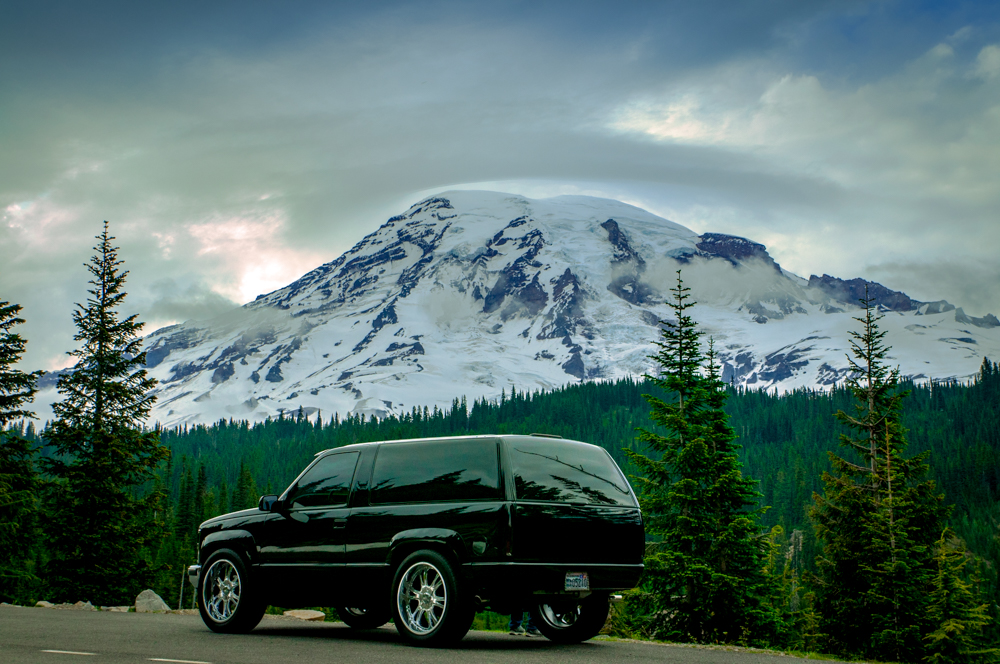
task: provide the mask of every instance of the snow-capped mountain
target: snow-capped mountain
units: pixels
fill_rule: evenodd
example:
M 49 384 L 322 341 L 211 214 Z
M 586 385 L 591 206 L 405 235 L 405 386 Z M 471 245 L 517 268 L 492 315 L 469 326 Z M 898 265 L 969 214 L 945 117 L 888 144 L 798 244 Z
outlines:
M 699 304 L 691 313 L 716 343 L 725 380 L 756 388 L 828 387 L 844 379 L 849 330 L 856 330 L 857 300 L 864 293 L 865 281 L 812 276 L 807 280 L 783 270 L 760 244 L 738 237 L 693 231 L 622 202 L 577 196 L 535 200 L 496 192 L 452 191 L 425 200 L 387 222 L 339 258 L 222 318 L 161 328 L 147 338 L 148 367 L 159 383 L 153 418 L 166 425 L 232 418 L 257 420 L 286 411 L 386 414 L 426 405 L 449 406 L 455 397 L 497 397 L 503 389 L 551 388 L 575 381 L 636 375 L 651 371 L 651 342 L 657 338 L 659 321 L 670 316 L 664 301 L 679 269 Z M 976 373 L 983 356 L 1000 357 L 1000 322 L 993 316 L 974 318 L 944 301 L 924 303 L 871 283 L 867 285 L 886 314 L 882 324 L 902 373 L 920 379 L 964 378 Z

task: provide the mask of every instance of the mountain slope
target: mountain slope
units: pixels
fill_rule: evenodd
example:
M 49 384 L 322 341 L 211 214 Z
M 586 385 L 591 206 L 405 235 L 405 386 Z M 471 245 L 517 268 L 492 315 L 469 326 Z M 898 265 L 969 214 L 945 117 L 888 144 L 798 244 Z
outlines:
M 383 414 L 422 406 L 449 406 L 454 397 L 499 396 L 501 390 L 550 388 L 573 381 L 646 373 L 658 323 L 669 312 L 663 303 L 679 269 L 700 305 L 693 311 L 697 321 L 715 338 L 726 379 L 749 386 L 785 389 L 833 385 L 845 376 L 848 330 L 855 329 L 856 302 L 867 282 L 814 276 L 807 280 L 780 269 L 762 245 L 737 237 L 708 233 L 703 235 L 618 201 L 573 196 L 536 200 L 494 192 L 453 191 L 421 201 L 368 236 L 342 256 L 223 318 L 162 328 L 147 338 L 148 366 L 160 383 L 153 417 L 168 426 L 233 417 L 258 420 L 283 411 Z M 1000 324 L 994 317 L 972 318 L 945 302 L 921 303 L 873 283 L 868 286 L 886 312 L 883 324 L 903 373 L 919 378 L 962 378 L 976 373 L 983 355 L 1000 357 Z

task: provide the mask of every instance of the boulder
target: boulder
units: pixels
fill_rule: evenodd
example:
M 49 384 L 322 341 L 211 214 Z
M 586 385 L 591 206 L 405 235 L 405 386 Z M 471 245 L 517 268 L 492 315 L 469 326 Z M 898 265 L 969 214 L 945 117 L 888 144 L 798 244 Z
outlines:
M 100 607 L 100 611 L 113 612 L 129 612 L 131 608 L 130 606 L 104 606 Z
M 308 621 L 324 621 L 326 616 L 322 611 L 301 609 L 297 610 L 288 610 L 283 612 L 283 615 Z
M 141 592 L 137 597 L 135 603 L 136 612 L 154 612 L 169 611 L 170 607 L 153 591 L 148 589 Z
M 53 608 L 54 604 L 50 602 L 46 601 L 42 600 L 44 601 L 38 601 L 35 606 L 41 608 Z

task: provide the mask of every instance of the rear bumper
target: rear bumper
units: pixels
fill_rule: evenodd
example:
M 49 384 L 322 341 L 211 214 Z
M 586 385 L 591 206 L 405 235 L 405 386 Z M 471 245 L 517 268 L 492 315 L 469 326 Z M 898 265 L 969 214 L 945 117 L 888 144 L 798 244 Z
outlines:
M 504 562 L 500 563 L 468 563 L 462 566 L 475 586 L 491 594 L 517 595 L 530 594 L 565 594 L 565 581 L 567 572 L 587 572 L 591 591 L 614 591 L 630 589 L 637 586 L 644 569 L 644 564 L 600 564 L 532 563 Z

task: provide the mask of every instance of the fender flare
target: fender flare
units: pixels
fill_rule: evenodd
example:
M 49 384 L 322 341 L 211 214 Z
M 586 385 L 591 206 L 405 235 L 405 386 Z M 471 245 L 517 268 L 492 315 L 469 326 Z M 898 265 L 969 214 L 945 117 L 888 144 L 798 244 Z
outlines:
M 418 528 L 401 531 L 392 537 L 389 544 L 389 549 L 386 561 L 390 566 L 401 558 L 400 551 L 406 555 L 421 548 L 429 548 L 449 554 L 460 564 L 465 561 L 466 555 L 464 540 L 456 531 L 442 528 Z
M 252 534 L 245 530 L 234 529 L 214 532 L 205 537 L 201 545 L 201 559 L 203 563 L 211 553 L 220 548 L 232 548 L 244 556 L 248 565 L 255 565 L 257 561 L 257 547 Z

